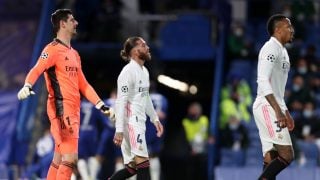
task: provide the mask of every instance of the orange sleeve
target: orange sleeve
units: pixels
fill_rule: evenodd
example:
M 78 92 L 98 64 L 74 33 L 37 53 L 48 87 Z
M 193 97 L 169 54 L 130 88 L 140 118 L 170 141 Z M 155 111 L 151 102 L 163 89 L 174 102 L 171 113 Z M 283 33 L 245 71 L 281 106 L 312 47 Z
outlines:
M 78 73 L 79 81 L 79 87 L 81 94 L 85 97 L 92 103 L 96 105 L 99 101 L 101 101 L 100 97 L 98 96 L 96 92 L 93 88 L 88 82 L 86 79 L 84 74 L 83 73 L 81 65 L 81 61 L 79 56 L 78 54 L 78 59 L 80 63 L 80 69 Z
M 54 55 L 52 48 L 51 48 L 47 46 L 42 52 L 35 65 L 29 72 L 26 77 L 25 82 L 26 83 L 30 83 L 28 84 L 34 85 L 34 84 L 42 73 L 47 69 L 53 66 L 55 62 L 54 61 L 53 55 Z

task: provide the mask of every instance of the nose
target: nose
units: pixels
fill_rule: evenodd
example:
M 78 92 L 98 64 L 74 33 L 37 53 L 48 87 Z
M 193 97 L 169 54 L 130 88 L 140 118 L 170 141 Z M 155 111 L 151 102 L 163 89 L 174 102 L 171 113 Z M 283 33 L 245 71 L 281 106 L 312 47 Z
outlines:
M 290 31 L 293 35 L 295 31 L 294 28 L 290 28 Z

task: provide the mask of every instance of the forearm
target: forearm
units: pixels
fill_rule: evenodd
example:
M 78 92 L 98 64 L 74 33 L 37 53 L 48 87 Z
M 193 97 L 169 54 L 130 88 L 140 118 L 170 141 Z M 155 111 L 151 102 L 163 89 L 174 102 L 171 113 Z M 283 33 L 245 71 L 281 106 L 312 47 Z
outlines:
M 145 110 L 146 110 L 146 114 L 150 117 L 150 121 L 154 123 L 154 120 L 159 119 L 155 110 L 151 99 L 149 95 L 148 98 Z
M 43 71 L 36 67 L 35 67 L 31 69 L 27 75 L 25 80 L 25 84 L 27 83 L 33 86 L 39 77 L 43 72 Z
M 88 85 L 81 88 L 80 91 L 82 95 L 88 99 L 91 103 L 95 105 L 99 102 L 102 101 L 95 91 L 92 86 L 88 84 Z

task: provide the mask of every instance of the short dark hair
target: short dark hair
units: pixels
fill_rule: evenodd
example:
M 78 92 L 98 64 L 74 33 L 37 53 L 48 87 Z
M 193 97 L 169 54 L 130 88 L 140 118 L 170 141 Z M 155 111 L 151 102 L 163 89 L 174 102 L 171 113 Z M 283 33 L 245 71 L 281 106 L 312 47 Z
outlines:
M 55 34 L 59 31 L 60 27 L 60 22 L 61 20 L 66 21 L 67 21 L 69 13 L 71 15 L 73 14 L 71 10 L 69 9 L 58 9 L 53 13 L 51 15 L 51 22 L 53 26 L 53 30 Z
M 276 26 L 277 23 L 287 18 L 287 17 L 281 14 L 276 14 L 274 15 L 273 15 L 268 19 L 267 24 L 267 30 L 269 35 L 272 36 L 274 33 Z
M 125 41 L 123 45 L 123 49 L 120 51 L 120 55 L 123 60 L 128 61 L 129 61 L 130 57 L 130 53 L 133 48 L 137 45 L 137 41 L 141 40 L 141 37 L 133 36 L 135 37 L 130 37 Z

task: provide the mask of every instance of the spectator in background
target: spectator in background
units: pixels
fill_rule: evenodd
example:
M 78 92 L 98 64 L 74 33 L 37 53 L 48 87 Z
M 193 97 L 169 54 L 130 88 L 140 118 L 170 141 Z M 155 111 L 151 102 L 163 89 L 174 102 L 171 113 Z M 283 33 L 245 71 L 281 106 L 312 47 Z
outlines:
M 209 122 L 208 117 L 202 114 L 202 106 L 198 102 L 194 102 L 189 105 L 186 117 L 182 121 L 183 126 L 186 134 L 187 139 L 191 148 L 190 156 L 188 166 L 189 167 L 187 171 L 188 174 L 187 179 L 207 179 L 207 167 L 206 169 L 207 161 L 207 152 L 208 134 Z
M 316 55 L 317 49 L 315 45 L 313 44 L 309 44 L 306 49 L 306 51 L 304 55 L 304 57 L 309 64 L 312 63 L 318 62 L 319 64 L 318 60 L 319 61 Z
M 308 82 L 308 78 L 310 74 L 309 69 L 309 64 L 305 58 L 301 57 L 299 58 L 298 58 L 297 62 L 296 62 L 294 70 L 295 70 L 294 75 L 299 75 L 303 77 L 304 81 Z
M 151 122 L 149 118 L 148 119 L 146 123 L 146 138 L 147 144 L 150 160 L 150 168 L 151 180 L 160 180 L 161 176 L 161 166 L 160 159 L 159 157 L 163 147 L 164 134 L 162 137 L 158 138 L 155 134 L 156 130 L 154 126 Z M 155 109 L 160 121 L 165 128 L 167 114 L 168 104 L 167 98 L 163 95 L 158 92 L 157 91 L 156 83 L 153 81 L 150 82 L 150 96 Z
M 87 100 L 83 99 L 81 102 L 80 117 L 79 143 L 79 151 L 78 153 L 79 159 L 77 163 L 77 168 L 80 175 L 83 180 L 97 179 L 97 175 L 100 169 L 100 163 L 95 156 L 96 156 L 96 149 L 98 145 L 99 141 L 99 130 L 98 125 L 104 123 L 101 123 L 100 112 Z
M 97 154 L 96 156 L 100 163 L 103 167 L 101 167 L 105 170 L 100 172 L 100 177 L 110 176 L 113 173 L 120 170 L 124 168 L 123 159 L 121 153 L 121 149 L 120 149 L 114 145 L 113 140 L 113 136 L 115 132 L 115 122 L 110 119 L 110 118 L 103 116 L 104 127 L 102 130 L 98 147 L 97 148 Z M 110 92 L 109 98 L 105 99 L 104 101 L 106 105 L 110 107 L 114 107 L 117 95 L 117 91 L 118 90 L 114 89 Z M 112 172 L 110 173 L 108 170 L 108 165 L 112 167 Z M 110 164 L 110 163 L 114 163 L 115 164 Z
M 50 133 L 50 130 L 49 123 L 46 123 L 44 129 L 45 129 L 42 136 L 39 138 L 36 144 L 36 148 L 32 161 L 31 165 L 27 167 L 27 168 L 24 175 L 23 174 L 23 178 L 34 179 L 40 178 L 41 179 L 45 179 L 52 160 L 54 149 L 54 143 L 53 138 Z
M 251 116 L 249 111 L 249 107 L 250 107 L 252 102 L 251 91 L 250 87 L 246 81 L 238 76 L 233 76 L 231 82 L 222 88 L 221 93 L 220 114 L 220 119 L 219 126 L 221 129 L 225 128 L 225 127 L 228 122 L 230 117 L 232 116 L 236 117 L 242 121 L 249 122 L 251 118 Z
M 307 31 L 306 27 L 314 22 L 314 20 L 315 8 L 313 3 L 312 0 L 294 0 L 291 4 L 292 20 L 295 25 L 296 32 L 295 34 L 295 38 L 300 39 L 305 39 L 306 35 L 307 35 Z
M 303 140 L 316 143 L 320 146 L 320 120 L 318 116 L 316 114 L 314 103 L 310 101 L 309 101 L 304 104 L 304 106 L 302 112 L 302 116 L 295 121 L 296 126 L 295 127 L 294 133 L 297 138 Z
M 234 23 L 231 27 L 231 31 L 227 39 L 227 53 L 228 59 L 232 59 L 237 58 L 247 59 L 251 58 L 255 56 L 253 45 L 246 37 L 244 33 L 245 33 L 245 30 L 242 24 L 240 23 Z
M 220 130 L 220 138 L 221 146 L 224 148 L 231 149 L 235 154 L 233 163 L 238 166 L 243 166 L 245 163 L 245 151 L 249 145 L 249 142 L 248 131 L 246 127 L 243 122 L 235 116 L 230 116 L 228 120 L 228 123 L 226 127 Z
M 308 152 L 308 150 L 303 150 L 307 148 L 304 146 L 309 146 L 309 148 L 311 144 L 315 144 L 317 147 L 318 151 L 320 151 L 320 121 L 319 117 L 316 113 L 315 107 L 313 102 L 309 101 L 304 104 L 304 107 L 301 116 L 295 120 L 295 128 L 293 132 L 294 134 L 294 138 L 298 143 L 297 142 L 297 147 L 300 152 L 298 153 L 299 157 L 299 161 L 298 161 L 300 165 L 304 165 L 306 162 L 310 160 L 310 155 L 304 153 Z M 317 159 L 314 161 L 318 161 Z M 309 155 L 309 158 L 305 158 L 308 157 Z
M 120 33 L 119 29 L 121 29 L 120 11 L 122 7 L 122 4 L 120 0 L 101 0 L 100 4 L 101 5 L 97 6 L 97 10 L 94 15 L 93 20 L 90 25 L 91 29 L 88 29 L 88 36 L 89 40 L 97 42 L 118 42 L 120 37 Z M 100 24 L 97 27 L 96 24 Z
M 290 94 L 287 101 L 289 109 L 294 111 L 294 113 L 299 112 L 301 112 L 303 107 L 303 104 L 308 101 L 312 101 L 312 98 L 311 93 L 309 89 L 309 87 L 307 87 L 307 84 L 304 79 L 301 75 L 295 75 L 293 78 L 292 86 L 290 92 Z
M 315 106 L 318 112 L 320 111 L 320 76 L 318 75 L 313 75 L 310 77 L 310 81 L 309 86 L 311 91 L 311 95 L 315 103 Z M 320 116 L 320 113 L 318 113 L 319 114 Z
M 230 116 L 228 123 L 226 127 L 220 131 L 221 137 L 221 142 L 220 140 L 222 147 L 224 147 L 229 148 L 235 151 L 236 151 L 247 148 L 249 144 L 249 141 L 247 129 L 243 123 L 242 124 L 241 120 L 234 116 Z

